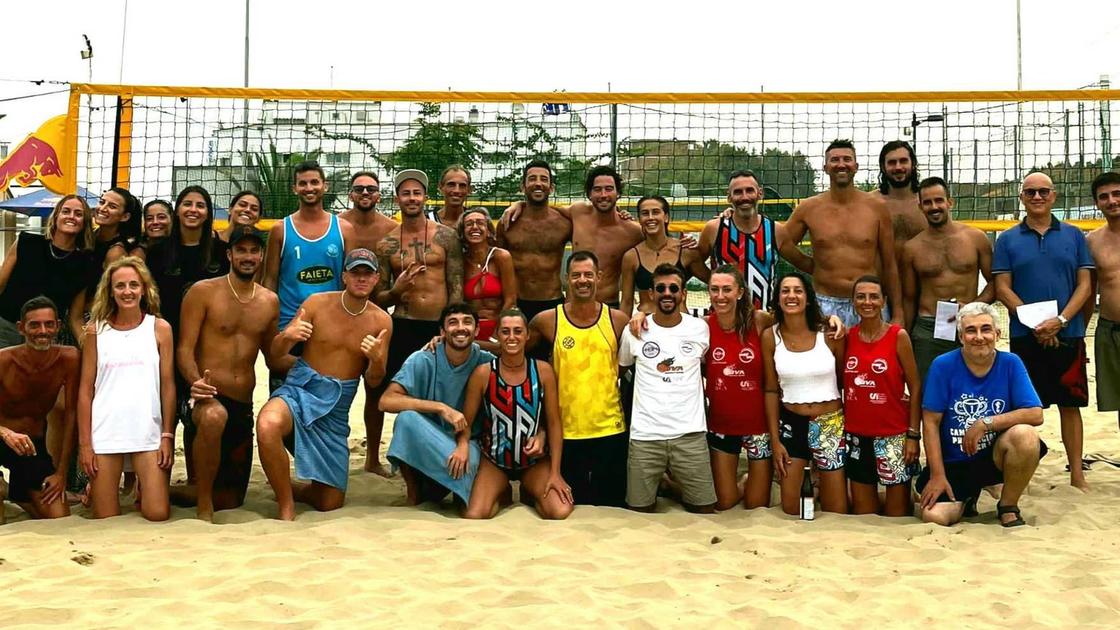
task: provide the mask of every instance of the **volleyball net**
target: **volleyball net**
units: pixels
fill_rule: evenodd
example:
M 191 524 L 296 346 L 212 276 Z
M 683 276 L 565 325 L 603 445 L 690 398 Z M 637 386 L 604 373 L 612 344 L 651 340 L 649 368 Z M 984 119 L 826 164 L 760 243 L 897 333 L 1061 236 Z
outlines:
M 321 163 L 331 185 L 327 207 L 345 208 L 350 173 L 371 169 L 382 178 L 384 212 L 392 212 L 391 175 L 405 168 L 423 169 L 434 183 L 447 165 L 460 164 L 470 170 L 473 190 L 471 204 L 489 206 L 495 214 L 519 196 L 521 169 L 532 158 L 548 160 L 555 170 L 555 203 L 583 198 L 584 177 L 591 165 L 614 164 L 624 181 L 623 207 L 631 207 L 640 195 L 659 194 L 671 200 L 674 219 L 690 229 L 725 206 L 727 175 L 740 168 L 755 171 L 766 190 L 766 214 L 783 219 L 798 202 L 828 187 L 822 168 L 824 148 L 835 138 L 852 140 L 861 166 L 856 182 L 867 191 L 880 187 L 879 151 L 887 141 L 905 140 L 915 147 L 920 176 L 938 175 L 950 182 L 956 202 L 955 218 L 979 222 L 1009 222 L 1019 217 L 1017 189 L 1025 173 L 1038 169 L 1050 174 L 1059 193 L 1055 213 L 1065 220 L 1099 219 L 1087 189 L 1092 177 L 1114 165 L 1112 109 L 1120 103 L 1120 91 L 1107 89 L 1021 92 L 652 94 L 630 93 L 562 93 L 379 92 L 122 86 L 74 84 L 70 101 L 76 182 L 95 193 L 114 185 L 125 186 L 141 199 L 170 198 L 187 184 L 207 187 L 220 209 L 241 188 L 261 193 L 266 217 L 281 217 L 296 208 L 291 188 L 294 164 L 309 158 Z M 439 191 L 432 185 L 432 204 L 439 205 Z

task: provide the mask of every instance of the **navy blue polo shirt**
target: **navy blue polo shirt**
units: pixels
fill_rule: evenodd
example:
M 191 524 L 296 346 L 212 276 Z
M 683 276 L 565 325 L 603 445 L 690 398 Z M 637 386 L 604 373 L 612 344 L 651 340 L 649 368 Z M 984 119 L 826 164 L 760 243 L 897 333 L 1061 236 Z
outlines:
M 992 274 L 1011 273 L 1011 289 L 1026 303 L 1057 300 L 1059 313 L 1066 306 L 1076 287 L 1078 269 L 1094 269 L 1084 234 L 1077 228 L 1051 216 L 1051 224 L 1043 235 L 1028 227 L 1025 220 L 1000 234 L 995 245 L 992 263 Z M 1079 311 L 1058 335 L 1064 338 L 1081 338 L 1085 336 L 1086 323 Z M 1011 312 L 1011 337 L 1030 335 L 1031 330 L 1019 322 L 1017 316 Z

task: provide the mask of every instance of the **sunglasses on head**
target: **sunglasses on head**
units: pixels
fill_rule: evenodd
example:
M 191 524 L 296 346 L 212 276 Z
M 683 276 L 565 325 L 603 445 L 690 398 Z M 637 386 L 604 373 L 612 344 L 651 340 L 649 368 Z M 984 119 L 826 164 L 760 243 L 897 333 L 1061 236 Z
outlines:
M 1029 198 L 1033 198 L 1036 194 L 1039 196 L 1044 198 L 1049 196 L 1054 189 L 1044 187 L 1042 188 L 1025 188 L 1021 191 L 1023 195 Z
M 658 283 L 654 288 L 656 293 L 665 293 L 666 291 L 671 294 L 677 294 L 680 290 L 680 285 L 676 284 L 670 284 Z

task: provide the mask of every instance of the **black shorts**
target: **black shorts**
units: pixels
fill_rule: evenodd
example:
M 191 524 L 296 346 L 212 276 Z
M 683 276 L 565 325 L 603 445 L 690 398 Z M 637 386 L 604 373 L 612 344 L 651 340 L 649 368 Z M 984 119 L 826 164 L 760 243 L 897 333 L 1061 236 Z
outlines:
M 517 304 L 518 309 L 524 313 L 527 319 L 531 321 L 537 314 L 554 309 L 558 306 L 564 303 L 564 298 L 560 297 L 555 299 L 545 300 L 536 300 L 518 299 Z
M 565 439 L 561 464 L 561 473 L 564 479 L 571 487 L 575 504 L 615 507 L 625 507 L 627 465 L 629 437 L 626 431 L 615 435 L 585 439 Z
M 905 433 L 891 436 L 868 436 L 850 433 L 845 434 L 847 458 L 845 465 L 845 473 L 849 481 L 875 486 L 879 484 L 890 486 L 908 484 L 918 472 L 918 461 L 906 464 L 904 455 L 907 438 Z
M 1010 350 L 1020 357 L 1039 396 L 1044 408 L 1054 405 L 1061 407 L 1084 407 L 1088 406 L 1087 358 L 1084 338 L 1059 339 L 1060 345 L 1056 348 L 1043 348 L 1032 334 L 1019 337 L 1013 337 L 1010 342 Z
M 27 503 L 31 501 L 31 492 L 38 492 L 42 490 L 43 481 L 49 476 L 55 473 L 55 468 L 48 452 L 44 437 L 32 438 L 36 454 L 31 456 L 20 456 L 0 439 L 0 467 L 6 468 L 10 473 L 9 488 L 10 500 L 16 503 Z
M 214 490 L 234 490 L 240 501 L 244 499 L 249 482 L 253 461 L 253 441 L 254 419 L 252 403 L 233 400 L 224 396 L 219 395 L 214 398 L 226 410 L 227 418 L 226 425 L 221 438 L 221 451 L 219 468 L 214 483 Z M 193 443 L 197 433 L 197 428 L 193 421 L 193 417 L 189 417 L 188 421 L 184 422 L 184 448 L 188 461 L 193 458 Z
M 730 435 L 707 431 L 707 443 L 710 449 L 738 457 L 745 449 L 749 461 L 758 461 L 769 460 L 772 456 L 772 447 L 769 433 Z
M 407 358 L 412 354 L 422 348 L 435 337 L 440 334 L 440 322 L 436 321 L 410 319 L 393 317 L 392 322 L 393 326 L 388 353 L 385 377 L 379 387 L 387 385 L 400 369 Z
M 1003 483 L 1003 474 L 994 463 L 994 444 L 978 452 L 969 460 L 944 463 L 945 474 L 957 502 L 965 502 L 977 498 L 985 487 Z M 930 478 L 930 470 L 927 465 L 918 476 L 915 488 L 919 494 L 923 491 Z M 1040 460 L 1048 453 L 1048 447 L 1040 440 Z M 948 495 L 944 492 L 938 497 L 937 502 L 952 502 Z

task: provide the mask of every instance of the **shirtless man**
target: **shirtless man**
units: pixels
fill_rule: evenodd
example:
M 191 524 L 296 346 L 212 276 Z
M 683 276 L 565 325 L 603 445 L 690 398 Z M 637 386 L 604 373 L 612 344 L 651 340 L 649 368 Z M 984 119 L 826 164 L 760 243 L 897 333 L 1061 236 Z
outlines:
M 722 264 L 733 264 L 739 268 L 747 282 L 756 309 L 768 310 L 778 259 L 778 253 L 797 268 L 807 273 L 813 273 L 813 259 L 802 252 L 787 236 L 784 224 L 775 221 L 759 212 L 758 203 L 764 198 L 764 188 L 756 174 L 749 170 L 738 170 L 729 175 L 727 199 L 731 206 L 731 215 L 718 217 L 708 221 L 701 232 L 697 250 L 684 254 L 684 261 L 689 271 L 696 277 L 706 283 L 710 278 L 711 270 Z M 758 257 L 760 250 L 765 253 Z
M 537 314 L 554 308 L 563 302 L 560 274 L 566 244 L 573 238 L 573 222 L 549 204 L 549 197 L 553 190 L 553 172 L 549 164 L 542 160 L 531 160 L 523 170 L 521 189 L 526 198 L 525 212 L 507 228 L 501 221 L 497 227 L 497 244 L 511 253 L 517 273 L 519 293 L 518 306 L 530 322 Z
M 385 376 L 386 353 L 392 330 L 392 321 L 388 314 L 368 301 L 378 283 L 378 261 L 371 251 L 359 248 L 348 253 L 343 266 L 343 291 L 317 293 L 306 300 L 288 326 L 274 338 L 270 348 L 275 358 L 285 355 L 298 343 L 304 343 L 302 355 L 289 371 L 286 381 L 263 407 L 257 420 L 258 446 L 262 466 L 276 495 L 281 520 L 293 520 L 295 516 L 294 500 L 300 500 L 320 511 L 334 510 L 343 506 L 348 479 L 349 450 L 347 440 L 349 433 L 348 415 L 360 377 L 377 386 Z M 296 476 L 312 483 L 293 485 L 289 471 L 289 457 L 284 445 L 284 438 L 293 433 Z
M 1105 172 L 1095 178 L 1091 185 L 1091 193 L 1098 208 L 1108 223 L 1086 236 L 1089 249 L 1095 263 L 1094 283 L 1100 294 L 1100 314 L 1094 339 L 1096 374 L 1096 386 L 1097 406 L 1099 411 L 1120 411 L 1120 172 Z M 1084 321 L 1090 321 L 1095 302 L 1091 294 L 1082 312 Z
M 426 215 L 428 219 L 453 229 L 457 227 L 458 222 L 465 209 L 465 203 L 471 192 L 471 181 L 470 174 L 463 166 L 455 164 L 447 167 L 441 174 L 438 188 L 444 201 L 442 209 L 429 211 Z
M 254 418 L 252 400 L 255 383 L 255 364 L 259 351 L 264 351 L 269 365 L 274 366 L 269 351 L 277 330 L 279 303 L 275 293 L 254 282 L 254 278 L 261 265 L 264 249 L 263 235 L 250 226 L 238 225 L 230 234 L 229 275 L 196 282 L 184 296 L 176 355 L 178 371 L 191 386 L 192 413 L 184 431 L 185 455 L 193 464 L 197 486 L 175 486 L 171 497 L 180 505 L 196 504 L 199 518 L 211 521 L 214 511 L 238 507 L 243 503 L 252 467 Z M 285 361 L 278 371 L 286 372 L 294 363 L 294 358 L 285 354 Z
M 400 208 L 402 223 L 382 238 L 375 250 L 382 270 L 374 300 L 379 305 L 386 308 L 393 306 L 393 336 L 388 348 L 388 362 L 386 368 L 386 385 L 412 353 L 420 349 L 441 331 L 439 317 L 445 305 L 462 301 L 463 275 L 462 247 L 455 231 L 426 217 L 423 210 L 427 199 L 428 177 L 422 170 L 406 169 L 397 174 L 394 180 L 397 204 Z M 367 445 L 366 470 L 387 477 L 392 473 L 380 460 L 380 442 L 385 414 L 375 407 L 385 388 L 367 385 L 367 394 L 371 397 L 373 406 L 366 415 Z
M 42 296 L 30 299 L 22 306 L 18 330 L 25 340 L 23 344 L 0 350 L 0 466 L 8 469 L 10 476 L 10 498 L 34 518 L 59 518 L 70 514 L 64 495 L 69 462 L 73 453 L 76 405 L 79 375 L 80 355 L 76 348 L 52 344 L 61 325 L 55 304 L 49 299 Z M 46 444 L 47 415 L 54 407 L 64 387 L 65 395 L 62 448 L 57 469 L 51 459 Z
M 881 150 L 879 157 L 879 191 L 886 201 L 891 217 L 896 255 L 901 256 L 902 246 L 926 228 L 926 219 L 923 215 L 918 196 L 919 182 L 915 153 L 908 142 L 899 140 L 886 143 Z
M 349 196 L 351 208 L 338 215 L 340 219 L 353 225 L 354 237 L 353 242 L 349 246 L 355 248 L 359 247 L 374 250 L 380 241 L 399 225 L 394 220 L 375 210 L 381 198 L 378 177 L 373 172 L 361 171 L 352 175 Z
M 808 231 L 813 245 L 813 282 L 823 316 L 837 315 L 848 328 L 858 323 L 859 317 L 853 307 L 851 298 L 854 281 L 864 274 L 878 275 L 878 260 L 884 261 L 881 275 L 888 299 L 891 322 L 901 324 L 903 316 L 902 298 L 897 265 L 885 261 L 895 261 L 893 231 L 890 215 L 882 195 L 864 192 L 855 187 L 855 177 L 858 167 L 854 146 L 848 140 L 835 140 L 827 148 L 825 154 L 825 171 L 831 181 L 829 190 L 810 198 L 797 206 L 786 224 L 786 234 L 791 242 L 799 243 Z
M 995 297 L 995 288 L 991 281 L 992 244 L 981 230 L 952 221 L 953 200 L 947 183 L 940 177 L 930 177 L 920 182 L 918 195 L 928 228 L 902 244 L 900 269 L 903 295 L 902 304 L 905 326 L 911 333 L 920 376 L 923 382 L 933 359 L 960 346 L 959 340 L 934 339 L 935 318 L 938 301 L 954 301 L 960 305 L 976 302 L 991 303 Z M 986 285 L 982 292 L 978 289 L 980 273 L 985 277 Z

